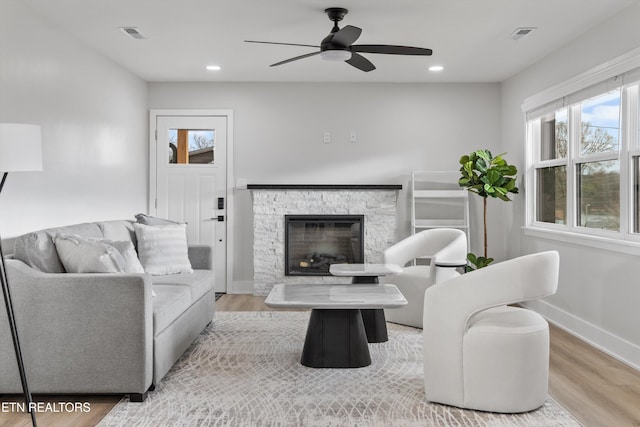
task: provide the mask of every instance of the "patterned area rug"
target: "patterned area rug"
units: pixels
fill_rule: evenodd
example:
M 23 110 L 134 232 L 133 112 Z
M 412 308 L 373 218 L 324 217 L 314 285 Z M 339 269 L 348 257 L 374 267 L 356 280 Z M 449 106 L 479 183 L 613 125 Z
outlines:
M 312 369 L 299 364 L 309 312 L 217 312 L 212 326 L 206 329 L 143 403 L 130 403 L 127 396 L 100 422 L 99 427 L 164 426 L 359 426 L 580 426 L 573 417 L 550 398 L 542 408 L 529 413 L 508 415 L 465 410 L 426 402 L 424 398 L 422 368 L 422 331 L 389 323 L 389 342 L 370 344 L 372 366 L 356 369 Z

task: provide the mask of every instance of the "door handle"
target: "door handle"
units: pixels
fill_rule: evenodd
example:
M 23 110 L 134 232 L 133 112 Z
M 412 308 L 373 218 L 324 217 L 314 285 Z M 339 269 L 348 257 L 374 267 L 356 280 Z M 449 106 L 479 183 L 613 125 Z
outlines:
M 217 221 L 222 222 L 226 221 L 225 220 L 225 219 L 224 215 L 221 215 L 217 216 Z

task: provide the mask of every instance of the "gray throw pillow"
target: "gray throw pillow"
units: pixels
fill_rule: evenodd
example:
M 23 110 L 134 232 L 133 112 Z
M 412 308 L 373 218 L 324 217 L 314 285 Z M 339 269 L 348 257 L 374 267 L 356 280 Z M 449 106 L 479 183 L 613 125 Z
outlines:
M 124 273 L 145 273 L 144 269 L 139 260 L 133 244 L 131 241 L 116 241 L 104 239 L 105 240 L 98 240 L 98 242 L 104 243 L 109 245 L 113 247 L 119 251 L 123 258 L 124 262 Z
M 54 239 L 55 246 L 59 257 L 67 273 L 124 273 L 126 263 L 120 251 L 113 246 L 97 240 L 88 239 L 73 235 L 57 234 Z

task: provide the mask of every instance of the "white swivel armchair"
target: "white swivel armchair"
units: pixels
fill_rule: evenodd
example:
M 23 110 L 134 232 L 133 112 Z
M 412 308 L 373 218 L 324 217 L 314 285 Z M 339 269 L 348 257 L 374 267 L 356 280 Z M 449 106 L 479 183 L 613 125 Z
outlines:
M 401 274 L 386 277 L 380 281 L 396 285 L 409 303 L 401 309 L 385 310 L 385 316 L 387 321 L 415 327 L 422 328 L 423 318 L 424 292 L 431 285 L 460 275 L 455 267 L 466 265 L 467 242 L 465 233 L 458 229 L 443 228 L 426 230 L 410 236 L 384 251 L 384 262 L 399 265 L 404 268 Z M 404 267 L 409 262 L 420 257 L 431 257 L 430 265 L 416 265 Z
M 559 256 L 555 250 L 520 257 L 474 271 L 431 287 L 425 292 L 424 329 L 424 379 L 426 398 L 431 401 L 469 409 L 506 413 L 515 413 L 533 410 L 543 405 L 547 397 L 548 385 L 549 341 L 548 325 L 544 318 L 531 310 L 506 305 L 527 300 L 540 298 L 554 294 L 558 284 Z

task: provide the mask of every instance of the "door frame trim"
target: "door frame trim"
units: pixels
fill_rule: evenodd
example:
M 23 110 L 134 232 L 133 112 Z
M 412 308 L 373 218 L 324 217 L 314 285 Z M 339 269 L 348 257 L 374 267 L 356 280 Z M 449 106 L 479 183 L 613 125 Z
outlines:
M 163 116 L 185 116 L 189 117 L 200 116 L 219 116 L 226 117 L 227 121 L 226 171 L 226 246 L 226 293 L 233 293 L 233 275 L 234 231 L 234 212 L 233 187 L 235 180 L 233 155 L 234 151 L 233 146 L 233 110 L 229 109 L 149 109 L 149 174 L 147 186 L 148 190 L 147 212 L 156 213 L 155 200 L 157 195 L 156 188 L 152 188 L 152 184 L 156 179 L 157 175 L 156 160 L 156 147 L 157 137 L 156 133 L 157 123 L 157 118 Z

